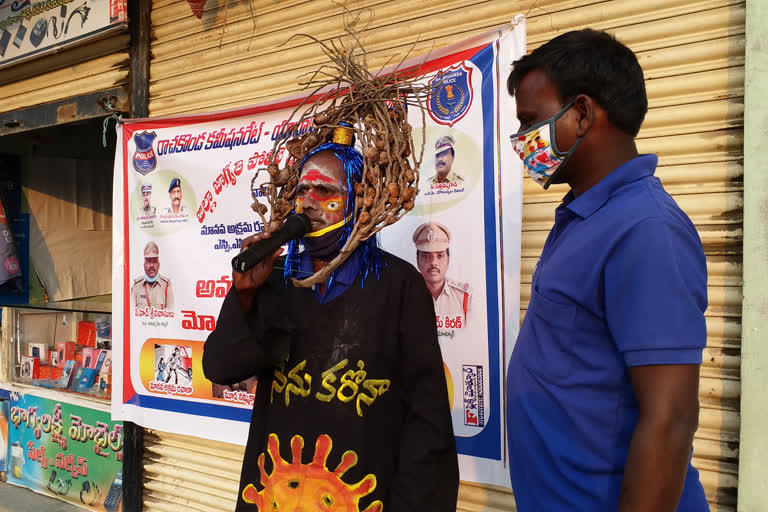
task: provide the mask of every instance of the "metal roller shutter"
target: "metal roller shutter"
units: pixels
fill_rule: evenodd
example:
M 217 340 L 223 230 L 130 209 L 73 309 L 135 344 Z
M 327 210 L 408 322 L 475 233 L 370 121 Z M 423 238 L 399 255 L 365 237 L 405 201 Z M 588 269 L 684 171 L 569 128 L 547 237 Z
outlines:
M 535 2 L 427 0 L 415 3 L 404 0 L 349 0 L 350 9 L 371 9 L 376 13 L 365 41 L 373 68 L 408 50 L 417 36 L 416 55 L 475 35 L 510 21 L 517 12 L 528 12 L 528 39 L 529 51 L 566 30 L 589 27 L 610 31 L 635 51 L 646 74 L 650 110 L 638 138 L 639 151 L 659 154 L 660 164 L 657 175 L 694 222 L 704 243 L 709 273 L 708 343 L 701 372 L 699 429 L 694 442 L 694 465 L 698 468 L 713 511 L 736 510 L 739 427 L 742 246 L 742 168 L 745 2 L 724 0 L 684 0 L 672 3 L 665 0 L 542 0 Z M 202 22 L 192 17 L 185 1 L 158 0 L 153 3 L 150 113 L 154 116 L 232 108 L 299 92 L 296 78 L 324 61 L 320 50 L 303 38 L 288 39 L 292 34 L 305 33 L 323 39 L 338 35 L 342 26 L 339 6 L 319 0 L 254 0 L 225 7 L 210 1 Z M 521 320 L 527 306 L 531 274 L 553 220 L 555 207 L 566 190 L 560 186 L 544 191 L 526 177 L 524 183 L 522 254 Z M 464 511 L 508 511 L 515 509 L 508 490 L 462 483 L 458 509 Z M 145 503 L 147 510 L 165 510 L 180 497 L 181 480 L 167 483 L 154 468 L 147 476 Z M 173 447 L 181 451 L 202 452 L 201 445 L 219 447 L 229 467 L 223 481 L 234 482 L 233 501 L 242 448 L 189 439 Z M 184 486 L 211 498 L 196 495 L 195 510 L 231 510 L 231 502 L 220 497 L 225 485 L 194 486 L 197 479 Z M 153 464 L 164 464 L 165 453 L 150 451 L 181 437 L 158 433 L 146 450 Z
M 230 512 L 234 510 L 239 483 L 240 471 L 244 454 L 244 447 L 218 442 L 148 430 L 144 435 L 143 469 L 144 473 L 143 510 L 150 511 L 175 512 L 179 510 L 204 511 L 223 511 Z
M 106 39 L 93 43 L 101 47 L 115 49 L 112 53 L 53 71 L 0 85 L 0 96 L 3 100 L 0 104 L 0 113 L 11 112 L 30 107 L 119 87 L 128 89 L 129 57 L 128 49 L 130 36 L 125 31 Z

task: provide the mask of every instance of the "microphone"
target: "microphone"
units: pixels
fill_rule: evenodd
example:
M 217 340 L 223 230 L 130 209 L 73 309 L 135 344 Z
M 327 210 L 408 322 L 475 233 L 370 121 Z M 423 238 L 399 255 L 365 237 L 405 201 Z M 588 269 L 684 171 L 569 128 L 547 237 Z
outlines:
M 258 263 L 274 253 L 279 248 L 290 241 L 301 237 L 311 230 L 312 227 L 310 219 L 304 214 L 298 214 L 287 217 L 283 225 L 268 238 L 263 239 L 252 245 L 232 259 L 232 266 L 235 271 L 243 273 L 249 270 Z

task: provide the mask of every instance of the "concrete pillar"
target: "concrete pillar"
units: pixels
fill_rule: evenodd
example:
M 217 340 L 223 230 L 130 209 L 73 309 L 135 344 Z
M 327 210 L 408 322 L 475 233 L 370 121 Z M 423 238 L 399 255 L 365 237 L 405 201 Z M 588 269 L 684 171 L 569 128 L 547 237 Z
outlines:
M 744 147 L 744 182 L 743 319 L 741 364 L 741 422 L 738 497 L 738 512 L 760 512 L 768 510 L 768 466 L 764 463 L 768 452 L 768 402 L 765 397 L 768 392 L 768 161 L 766 157 L 766 145 L 768 141 L 768 30 L 768 0 L 746 0 L 746 35 Z

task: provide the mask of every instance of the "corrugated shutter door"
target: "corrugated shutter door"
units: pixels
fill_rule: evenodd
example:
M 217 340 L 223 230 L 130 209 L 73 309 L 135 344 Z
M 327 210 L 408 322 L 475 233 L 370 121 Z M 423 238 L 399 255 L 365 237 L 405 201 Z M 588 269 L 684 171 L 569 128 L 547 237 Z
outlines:
M 128 48 L 130 37 L 127 32 L 122 32 L 105 39 L 91 43 L 104 48 L 115 48 L 115 52 L 43 74 L 0 85 L 0 113 L 16 111 L 22 109 L 121 86 L 128 87 L 129 59 Z
M 180 510 L 214 512 L 232 512 L 235 506 L 239 483 L 240 471 L 244 454 L 244 447 L 235 445 L 149 430 L 144 433 L 144 445 L 143 466 L 144 472 L 143 511 L 176 512 Z
M 701 421 L 694 443 L 694 464 L 698 468 L 713 511 L 733 511 L 736 506 L 739 419 L 742 244 L 742 144 L 745 2 L 722 0 L 645 0 L 539 0 L 528 13 L 528 49 L 532 49 L 565 31 L 586 27 L 609 30 L 637 53 L 646 75 L 650 109 L 638 139 L 639 151 L 659 154 L 660 164 L 657 175 L 697 226 L 707 254 L 709 277 L 708 344 L 701 373 Z M 215 110 L 250 104 L 298 92 L 297 77 L 324 61 L 320 50 L 303 38 L 295 38 L 277 48 L 295 33 L 307 33 L 322 39 L 338 35 L 342 25 L 340 8 L 326 1 L 258 0 L 218 8 L 211 1 L 201 23 L 190 15 L 187 2 L 156 0 L 153 4 L 150 109 L 152 116 Z M 418 36 L 416 53 L 462 40 L 508 22 L 517 12 L 527 12 L 535 2 L 427 0 L 415 3 L 404 0 L 349 0 L 350 9 L 369 8 L 376 12 L 365 42 L 372 67 L 381 65 L 395 54 L 406 51 Z M 526 177 L 524 184 L 522 255 L 521 318 L 527 306 L 531 274 L 553 221 L 554 209 L 566 190 L 557 186 L 545 192 Z M 514 511 L 510 493 L 501 489 L 462 483 L 458 509 L 466 511 Z

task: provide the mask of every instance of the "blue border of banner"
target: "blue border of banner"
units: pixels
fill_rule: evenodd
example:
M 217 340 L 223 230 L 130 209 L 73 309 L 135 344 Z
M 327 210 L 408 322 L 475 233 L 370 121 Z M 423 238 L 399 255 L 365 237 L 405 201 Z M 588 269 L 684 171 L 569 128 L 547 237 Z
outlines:
M 469 60 L 482 71 L 481 91 L 483 122 L 483 171 L 485 260 L 487 308 L 489 377 L 490 403 L 490 416 L 482 432 L 472 437 L 456 437 L 457 451 L 461 454 L 495 460 L 502 460 L 501 434 L 501 416 L 504 412 L 501 407 L 499 392 L 500 385 L 499 360 L 500 328 L 499 324 L 498 279 L 499 263 L 497 258 L 498 248 L 496 243 L 497 237 L 495 162 L 495 137 L 494 68 L 495 56 L 493 44 L 489 44 Z

